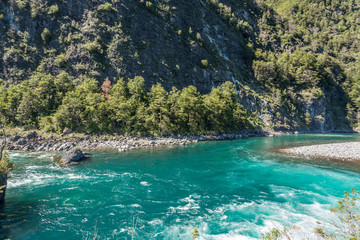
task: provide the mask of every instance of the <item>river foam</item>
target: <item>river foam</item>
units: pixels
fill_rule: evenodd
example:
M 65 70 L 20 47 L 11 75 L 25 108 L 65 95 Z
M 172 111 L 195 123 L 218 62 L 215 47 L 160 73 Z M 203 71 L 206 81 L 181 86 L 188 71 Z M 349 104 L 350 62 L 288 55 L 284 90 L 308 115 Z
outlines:
M 281 230 L 285 225 L 295 239 L 316 239 L 313 229 L 319 225 L 334 232 L 332 222 L 337 221 L 336 217 L 329 211 L 350 187 L 360 188 L 360 174 L 353 169 L 337 168 L 293 161 L 265 151 L 285 144 L 314 142 L 333 141 L 350 138 L 347 136 L 335 137 L 314 136 L 310 137 L 298 135 L 273 138 L 245 139 L 233 141 L 201 143 L 191 146 L 168 149 L 141 150 L 124 153 L 93 153 L 93 158 L 85 163 L 70 167 L 59 166 L 54 159 L 52 154 L 35 154 L 19 153 L 11 154 L 12 160 L 16 162 L 14 171 L 10 175 L 6 202 L 0 212 L 0 224 L 7 227 L 0 230 L 0 237 L 4 239 L 93 239 L 95 228 L 100 239 L 130 239 L 133 231 L 134 219 L 138 219 L 134 238 L 138 240 L 159 239 L 191 239 L 191 234 L 197 226 L 202 240 L 255 239 L 275 227 Z

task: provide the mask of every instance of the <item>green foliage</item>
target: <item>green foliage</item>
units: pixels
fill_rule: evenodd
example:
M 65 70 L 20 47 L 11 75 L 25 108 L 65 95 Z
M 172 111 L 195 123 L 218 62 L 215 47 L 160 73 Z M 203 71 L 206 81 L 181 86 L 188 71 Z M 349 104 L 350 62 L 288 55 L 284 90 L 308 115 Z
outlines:
M 63 54 L 61 54 L 55 57 L 55 61 L 59 66 L 59 67 L 63 68 L 66 67 L 67 63 L 67 59 L 65 55 Z
M 172 133 L 171 126 L 170 111 L 168 101 L 168 94 L 165 90 L 161 85 L 162 84 L 157 84 L 151 88 L 151 92 L 149 94 L 149 105 L 146 110 L 147 116 L 146 115 L 145 125 L 146 129 L 149 129 L 150 134 L 155 135 L 166 135 Z
M 305 124 L 309 126 L 312 122 L 312 118 L 309 112 L 307 111 L 305 114 Z
M 209 66 L 208 61 L 209 60 L 203 59 L 205 60 L 201 60 L 201 65 L 203 68 L 207 68 Z
M 50 30 L 48 28 L 44 28 L 44 29 L 41 34 L 41 37 L 45 44 L 49 44 L 49 42 L 50 42 L 52 38 L 52 34 Z
M 196 226 L 194 230 L 191 234 L 192 234 L 192 240 L 194 240 L 200 236 L 199 232 Z
M 103 102 L 105 102 L 105 98 L 99 92 L 96 79 L 86 78 L 83 81 L 83 83 L 76 87 L 74 91 L 67 92 L 61 104 L 58 109 L 54 115 L 54 121 L 59 125 L 60 129 L 67 127 L 73 130 L 86 131 L 96 132 L 107 129 L 107 114 L 103 107 Z
M 51 5 L 48 9 L 48 14 L 51 15 L 55 15 L 59 12 L 59 8 L 57 4 L 53 5 Z
M 121 1 L 94 1 L 90 4 L 79 1 L 78 6 L 85 9 L 67 8 L 63 1 L 12 0 L 1 3 L 0 17 L 8 28 L 3 28 L 1 50 L 2 54 L 1 75 L 10 84 L 17 83 L 40 71 L 55 75 L 65 69 L 76 84 L 81 83 L 81 79 L 85 76 L 99 80 L 105 77 L 113 78 L 126 73 L 133 75 L 140 74 L 150 78 L 151 73 L 168 90 L 175 81 L 178 86 L 186 86 L 181 81 L 190 81 L 184 76 L 192 76 L 193 64 L 207 70 L 202 77 L 198 71 L 193 74 L 201 78 L 193 80 L 200 82 L 198 86 L 208 86 L 219 81 L 224 72 L 241 81 L 239 85 L 248 84 L 254 91 L 246 90 L 242 99 L 254 99 L 254 105 L 246 104 L 248 111 L 268 111 L 273 118 L 275 126 L 296 128 L 303 123 L 307 107 L 321 99 L 330 106 L 327 116 L 348 114 L 346 120 L 355 127 L 359 125 L 360 95 L 359 33 L 360 5 L 359 1 L 270 0 L 248 1 L 226 0 L 205 0 L 201 6 L 201 10 L 208 13 L 198 19 L 192 18 L 193 14 L 185 14 L 189 6 L 176 6 L 170 1 L 154 1 L 140 0 L 141 5 L 154 14 L 139 15 L 143 9 L 138 9 L 138 1 L 130 1 L 125 7 L 135 14 L 132 19 L 116 10 L 123 8 Z M 12 120 L 10 124 L 18 124 L 17 112 L 10 105 L 19 104 L 16 99 L 24 95 L 27 99 L 36 99 L 37 97 L 25 92 L 18 93 L 6 90 L 2 96 L 7 98 L 0 105 L 8 107 L 7 117 Z M 165 51 L 175 43 L 174 38 L 180 40 L 178 55 L 171 59 L 167 58 L 154 61 L 158 53 L 165 56 Z M 154 41 L 151 24 L 172 27 L 161 32 L 155 29 L 164 47 L 153 47 Z M 135 115 L 138 103 L 137 97 L 126 96 L 132 107 L 131 115 Z M 251 117 L 239 106 L 235 112 L 242 116 L 242 122 L 249 123 L 246 118 Z M 216 34 L 205 26 L 205 22 L 217 25 Z M 148 105 L 148 94 L 143 91 L 140 101 Z M 38 124 L 39 119 L 45 116 L 41 115 L 31 119 L 30 124 Z M 36 32 L 30 31 L 32 26 L 48 27 Z M 175 111 L 170 110 L 171 124 L 175 123 Z M 145 25 L 134 24 L 133 18 L 139 21 L 146 21 Z M 222 97 L 215 95 L 216 90 L 211 97 L 223 102 Z M 22 24 L 29 13 L 32 19 L 26 20 L 26 25 Z M 204 122 L 214 122 L 216 114 L 212 114 L 212 119 Z M 186 59 L 190 52 L 197 57 Z M 229 61 L 224 64 L 223 57 L 228 57 Z M 345 109 L 343 114 L 334 108 Z M 155 62 L 162 62 L 159 70 Z M 343 101 L 335 99 L 338 94 Z M 40 64 L 43 70 L 37 70 Z M 81 13 L 77 18 L 74 13 Z M 233 55 L 228 50 L 235 50 Z M 278 111 L 281 116 L 274 116 Z M 51 49 L 47 47 L 43 45 L 51 45 Z
M 125 82 L 123 78 L 119 79 L 115 85 L 108 88 L 104 95 L 104 86 L 100 88 L 96 79 L 84 77 L 76 88 L 67 72 L 62 71 L 56 76 L 38 72 L 18 85 L 12 85 L 8 87 L 0 81 L 0 113 L 5 119 L 7 124 L 18 125 L 28 128 L 40 127 L 43 131 L 56 132 L 68 128 L 74 131 L 85 132 L 112 132 L 116 131 L 125 134 L 132 134 L 162 136 L 175 133 L 188 134 L 221 133 L 238 131 L 251 126 L 251 119 L 239 102 L 235 87 L 232 83 L 226 82 L 212 90 L 209 94 L 201 95 L 194 86 L 188 86 L 180 91 L 175 88 L 168 92 L 159 84 L 153 85 L 150 92 L 146 92 L 145 81 L 143 77 L 137 76 Z
M 96 39 L 95 40 L 95 41 L 87 43 L 85 46 L 88 51 L 93 54 L 102 54 L 103 52 L 103 48 L 101 42 L 102 41 L 98 38 Z
M 193 134 L 200 133 L 204 131 L 204 108 L 202 96 L 200 94 L 197 90 L 195 86 L 189 86 L 184 88 L 179 95 L 174 107 L 174 114 L 177 120 L 177 124 L 179 128 L 179 133 L 188 133 Z
M 116 10 L 111 3 L 106 3 L 99 5 L 97 9 L 99 11 L 112 12 L 116 12 Z
M 39 128 L 46 132 L 55 132 L 61 129 L 59 127 L 56 122 L 54 118 L 50 116 L 44 116 L 46 117 L 42 117 L 39 122 Z
M 266 240 L 280 240 L 282 238 L 282 234 L 278 229 L 274 228 L 272 229 L 270 229 L 272 230 L 264 234 L 263 233 L 261 239 Z
M 124 78 L 120 78 L 116 84 L 112 88 L 110 94 L 110 98 L 107 104 L 109 111 L 109 116 L 114 123 L 114 126 L 123 133 L 127 133 L 131 132 L 131 124 L 132 116 L 135 110 L 128 98 L 129 96 L 129 91 L 127 85 L 123 79 Z
M 133 79 L 129 79 L 128 86 L 129 92 L 132 97 L 132 98 L 137 99 L 141 101 L 145 99 L 146 93 L 145 81 L 143 77 L 139 76 L 135 76 Z
M 18 85 L 11 85 L 7 88 L 0 88 L 0 99 L 2 99 L 0 106 L 0 113 L 7 119 L 7 123 L 17 124 L 32 127 L 37 126 L 39 118 L 46 116 L 52 113 L 57 109 L 66 93 L 73 89 L 73 83 L 66 72 L 61 72 L 55 77 L 49 74 L 41 73 L 36 73 L 27 80 Z
M 217 133 L 224 132 L 230 132 L 236 125 L 239 129 L 245 126 L 242 126 L 242 119 L 238 119 L 237 111 L 241 111 L 241 107 L 237 101 L 235 88 L 233 84 L 229 82 L 225 82 L 222 86 L 219 86 L 213 89 L 210 94 L 206 95 L 204 99 L 204 104 L 206 109 L 206 113 L 208 120 L 207 125 L 210 125 L 210 129 L 214 129 Z
M 11 162 L 7 151 L 5 147 L 2 158 L 0 160 L 0 174 L 8 174 L 13 168 L 13 162 Z
M 153 4 L 152 3 L 151 1 L 146 1 L 146 7 L 151 8 Z
M 28 0 L 14 0 L 14 1 L 16 5 L 19 9 L 25 9 L 28 3 Z
M 342 97 L 351 105 L 348 112 L 348 118 L 352 124 L 358 121 L 356 114 L 360 109 L 357 104 L 359 95 L 356 89 L 360 81 L 359 77 L 360 65 L 354 63 L 359 61 L 358 49 L 360 48 L 360 41 L 356 37 L 360 29 L 355 20 L 360 18 L 359 6 L 360 2 L 356 1 L 342 1 L 337 0 L 321 1 L 306 0 L 302 1 L 284 0 L 261 0 L 264 3 L 262 17 L 258 23 L 263 35 L 257 39 L 263 50 L 257 49 L 256 59 L 253 63 L 253 68 L 256 78 L 268 90 L 274 87 L 285 89 L 289 87 L 296 87 L 293 89 L 311 93 L 313 88 L 320 90 L 313 95 L 314 99 L 331 98 L 325 93 L 339 86 L 346 91 L 344 95 L 350 95 Z
M 352 188 L 350 192 L 345 192 L 344 198 L 338 201 L 338 206 L 330 210 L 335 213 L 340 221 L 340 225 L 338 227 L 345 236 L 346 238 L 351 239 L 360 239 L 360 192 Z

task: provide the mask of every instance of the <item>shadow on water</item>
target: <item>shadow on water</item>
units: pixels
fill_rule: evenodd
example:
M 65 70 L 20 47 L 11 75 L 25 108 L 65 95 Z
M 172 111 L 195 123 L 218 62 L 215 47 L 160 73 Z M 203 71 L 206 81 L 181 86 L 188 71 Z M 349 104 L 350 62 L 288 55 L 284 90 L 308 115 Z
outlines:
M 27 200 L 25 201 L 18 201 L 14 199 L 7 199 L 4 203 L 0 205 L 0 239 L 13 239 L 12 232 L 15 227 L 17 230 L 17 234 L 16 232 L 17 237 L 25 237 L 34 225 L 33 224 L 34 219 L 38 216 L 39 208 L 36 202 L 32 202 Z

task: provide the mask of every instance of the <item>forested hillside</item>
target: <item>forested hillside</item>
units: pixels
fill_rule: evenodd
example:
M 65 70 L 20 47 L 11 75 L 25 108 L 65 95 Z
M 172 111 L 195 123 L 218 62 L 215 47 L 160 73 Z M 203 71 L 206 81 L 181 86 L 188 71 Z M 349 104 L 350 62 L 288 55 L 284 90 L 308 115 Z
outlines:
M 233 132 L 248 128 L 260 128 L 280 130 L 303 130 L 334 131 L 345 130 L 358 126 L 360 102 L 360 0 L 305 0 L 301 1 L 281 0 L 190 0 L 96 0 L 10 0 L 0 2 L 0 110 L 2 121 L 11 126 L 20 126 L 26 128 L 41 128 L 48 131 L 62 131 L 65 127 L 75 131 L 136 133 L 159 135 L 174 133 L 187 134 Z

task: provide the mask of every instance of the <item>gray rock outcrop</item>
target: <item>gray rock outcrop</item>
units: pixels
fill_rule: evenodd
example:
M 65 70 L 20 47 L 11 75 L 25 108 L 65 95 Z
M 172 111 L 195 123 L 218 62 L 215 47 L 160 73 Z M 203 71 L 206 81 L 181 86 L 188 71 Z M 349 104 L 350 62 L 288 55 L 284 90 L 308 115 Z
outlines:
M 61 164 L 66 165 L 72 165 L 77 164 L 80 162 L 89 158 L 89 155 L 85 154 L 81 151 L 77 149 L 76 150 L 72 150 L 65 153 L 60 161 Z

